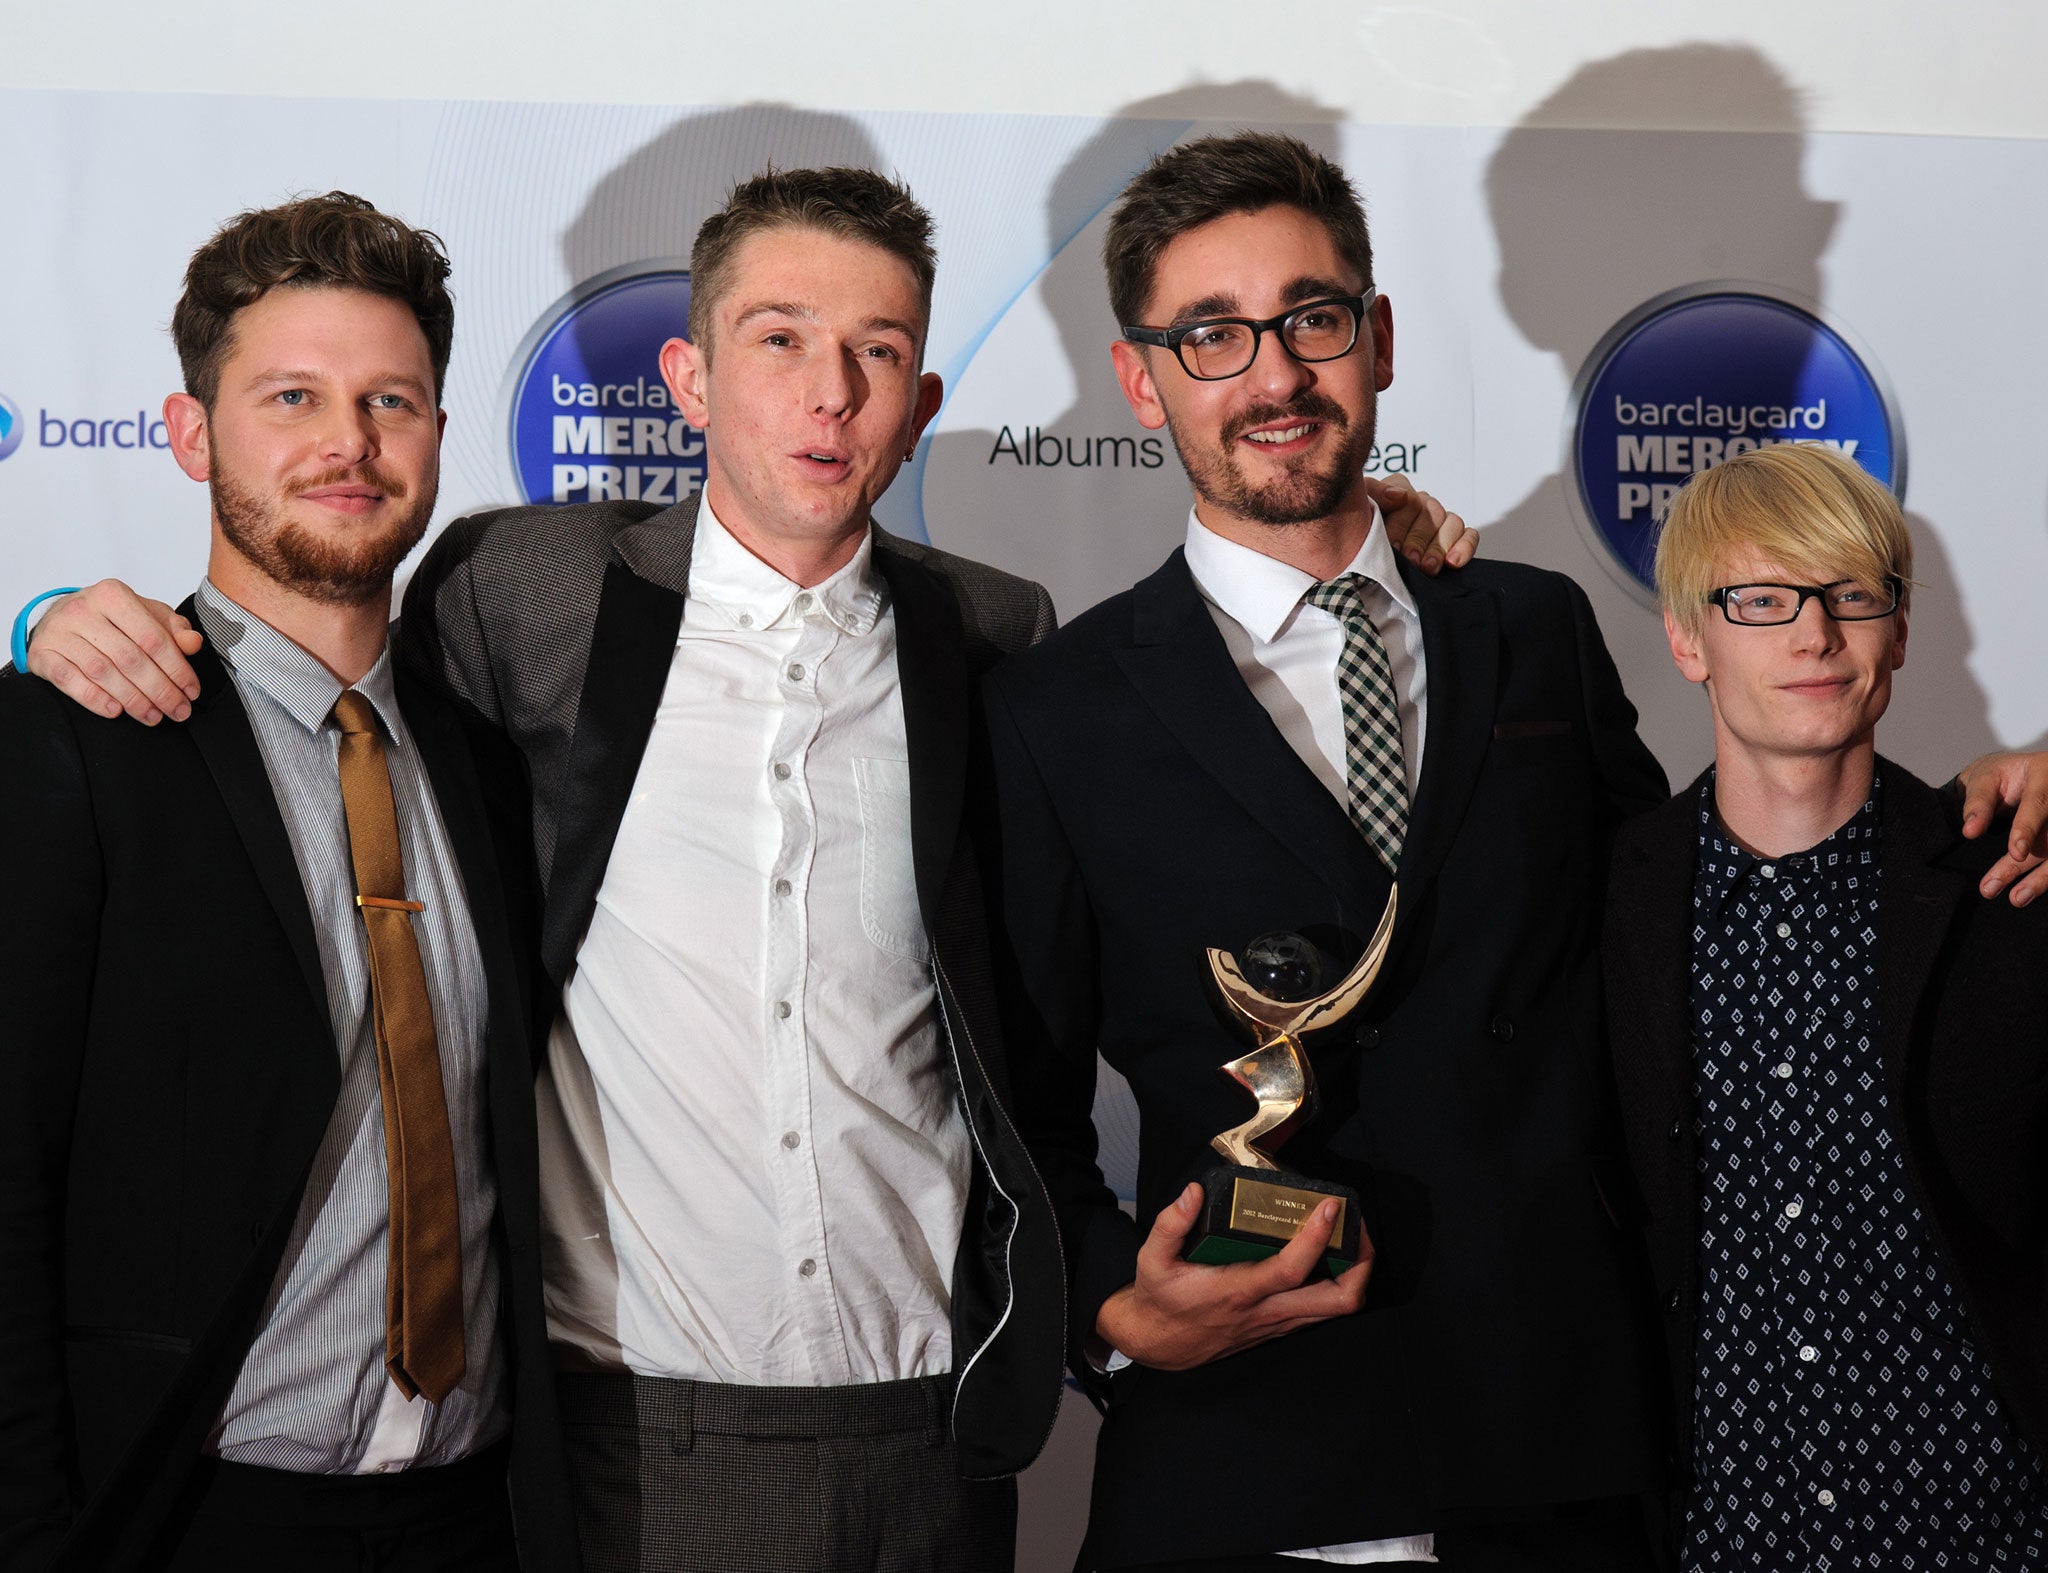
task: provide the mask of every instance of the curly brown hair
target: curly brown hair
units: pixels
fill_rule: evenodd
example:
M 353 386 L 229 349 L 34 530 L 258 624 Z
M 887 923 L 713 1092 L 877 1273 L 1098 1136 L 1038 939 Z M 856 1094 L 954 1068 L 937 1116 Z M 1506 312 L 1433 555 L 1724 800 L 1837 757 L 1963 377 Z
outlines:
M 451 349 L 454 307 L 446 282 L 451 267 L 439 237 L 381 212 L 365 199 L 341 190 L 300 198 L 275 207 L 243 212 L 227 223 L 192 256 L 170 326 L 187 393 L 212 410 L 221 368 L 233 347 L 233 316 L 275 288 L 344 287 L 398 300 L 411 310 L 427 340 L 439 400 Z

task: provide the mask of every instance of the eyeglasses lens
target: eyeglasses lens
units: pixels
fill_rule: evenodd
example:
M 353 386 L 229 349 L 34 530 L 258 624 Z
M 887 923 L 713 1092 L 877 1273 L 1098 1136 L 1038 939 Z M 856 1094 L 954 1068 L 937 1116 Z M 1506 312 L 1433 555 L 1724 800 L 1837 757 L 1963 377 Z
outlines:
M 1795 588 L 1772 585 L 1731 586 L 1726 593 L 1726 607 L 1732 620 L 1751 625 L 1774 625 L 1796 621 L 1806 598 Z M 1896 610 L 1897 598 L 1889 583 L 1869 584 L 1851 579 L 1828 586 L 1821 592 L 1827 611 L 1838 621 L 1870 620 L 1886 616 Z
M 1221 321 L 1201 324 L 1182 338 L 1178 346 L 1184 365 L 1196 378 L 1215 380 L 1236 376 L 1250 367 L 1257 353 L 1258 330 L 1241 322 Z M 1330 360 L 1344 355 L 1356 340 L 1358 316 L 1347 304 L 1318 302 L 1289 315 L 1278 329 L 1289 351 L 1303 363 Z

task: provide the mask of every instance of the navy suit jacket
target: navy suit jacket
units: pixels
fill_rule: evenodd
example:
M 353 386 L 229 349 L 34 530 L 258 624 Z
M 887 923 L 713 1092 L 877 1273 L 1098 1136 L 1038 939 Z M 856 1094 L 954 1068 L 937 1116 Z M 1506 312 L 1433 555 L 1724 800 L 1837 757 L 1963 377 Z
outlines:
M 1429 684 L 1429 732 L 1400 866 L 1398 923 L 1383 976 L 1346 1033 L 1313 1045 L 1326 1107 L 1283 1151 L 1287 1165 L 1357 1186 L 1377 1255 L 1366 1309 L 1190 1371 L 1092 1372 L 1081 1350 L 1104 1298 L 1133 1279 L 1138 1246 L 1158 1209 L 1216 1161 L 1209 1138 L 1250 1113 L 1244 1095 L 1217 1068 L 1242 1050 L 1205 995 L 1202 952 L 1277 930 L 1316 929 L 1362 942 L 1381 914 L 1387 881 L 1372 851 L 1245 686 L 1179 552 L 1157 573 L 996 670 L 985 689 L 1000 801 L 1002 899 L 1010 983 L 1006 1024 L 1020 1122 L 1059 1211 L 1070 1279 L 1069 1366 L 1104 1406 L 1086 1559 L 1096 1566 L 1262 1552 L 1413 1534 L 1511 1507 L 1634 1493 L 1661 1478 L 1654 1331 L 1628 1205 L 1625 1159 L 1602 1047 L 1596 947 L 1607 838 L 1620 817 L 1663 800 L 1666 782 L 1645 748 L 1582 591 L 1558 574 L 1486 560 L 1439 580 L 1408 576 L 1420 610 Z M 1141 1118 L 1136 1219 L 1124 1214 L 1100 1178 L 1090 1117 L 1097 1050 L 1132 1083 Z

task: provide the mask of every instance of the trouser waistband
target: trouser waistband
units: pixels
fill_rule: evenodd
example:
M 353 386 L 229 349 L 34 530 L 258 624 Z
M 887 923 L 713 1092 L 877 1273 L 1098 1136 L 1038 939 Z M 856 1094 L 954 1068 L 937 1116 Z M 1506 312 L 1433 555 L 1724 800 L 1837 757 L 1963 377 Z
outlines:
M 620 1425 L 673 1432 L 677 1446 L 687 1449 L 697 1433 L 732 1435 L 764 1439 L 840 1438 L 922 1432 L 934 1447 L 948 1437 L 954 1375 L 827 1387 L 752 1386 L 614 1373 L 558 1372 L 556 1377 L 562 1418 L 567 1424 Z

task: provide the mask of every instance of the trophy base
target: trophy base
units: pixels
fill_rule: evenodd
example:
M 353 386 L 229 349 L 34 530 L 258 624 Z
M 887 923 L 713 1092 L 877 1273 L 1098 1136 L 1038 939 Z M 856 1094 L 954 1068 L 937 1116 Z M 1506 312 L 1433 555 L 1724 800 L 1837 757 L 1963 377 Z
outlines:
M 1184 1254 L 1186 1260 L 1212 1265 L 1269 1258 L 1290 1242 L 1320 1203 L 1334 1196 L 1340 1203 L 1340 1213 L 1322 1262 L 1333 1277 L 1349 1269 L 1358 1260 L 1362 1226 L 1358 1193 L 1349 1187 L 1286 1171 L 1231 1166 L 1214 1169 L 1203 1177 L 1204 1197 L 1201 1213 Z

